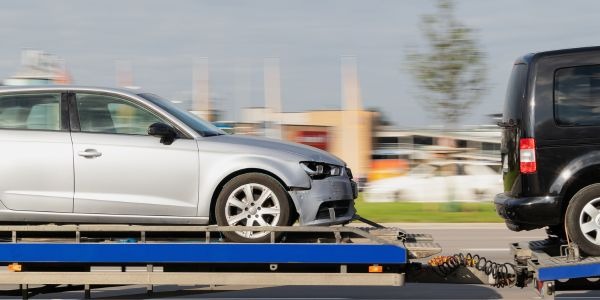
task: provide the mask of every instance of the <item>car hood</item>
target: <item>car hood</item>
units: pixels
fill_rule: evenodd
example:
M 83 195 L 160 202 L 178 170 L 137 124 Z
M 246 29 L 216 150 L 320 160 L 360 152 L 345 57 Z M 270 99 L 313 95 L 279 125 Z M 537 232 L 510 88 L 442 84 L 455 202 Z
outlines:
M 225 147 L 229 149 L 235 149 L 235 152 L 240 152 L 253 153 L 278 157 L 282 157 L 283 153 L 292 155 L 297 159 L 301 161 L 314 161 L 337 165 L 346 166 L 345 162 L 337 157 L 328 152 L 312 147 L 296 143 L 260 137 L 237 135 L 220 135 L 210 137 L 202 138 L 208 142 L 221 144 L 224 146 L 235 146 L 235 148 Z

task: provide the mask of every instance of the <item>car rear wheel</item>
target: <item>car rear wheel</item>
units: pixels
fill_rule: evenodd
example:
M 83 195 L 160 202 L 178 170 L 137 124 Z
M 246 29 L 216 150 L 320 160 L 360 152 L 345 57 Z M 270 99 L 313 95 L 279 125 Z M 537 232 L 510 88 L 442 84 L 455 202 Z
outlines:
M 219 226 L 241 226 L 244 230 L 237 231 L 223 232 L 223 234 L 229 241 L 236 242 L 254 242 L 258 243 L 270 241 L 270 232 L 252 230 L 252 227 L 263 226 L 288 226 L 291 219 L 290 207 L 287 193 L 281 184 L 276 180 L 270 176 L 259 173 L 248 173 L 236 177 L 225 184 L 217 199 L 215 210 L 216 221 Z M 277 232 L 276 237 L 278 239 L 282 235 Z
M 579 247 L 585 254 L 596 256 L 600 255 L 600 184 L 593 184 L 582 189 L 573 196 L 567 208 L 565 219 L 569 236 Z

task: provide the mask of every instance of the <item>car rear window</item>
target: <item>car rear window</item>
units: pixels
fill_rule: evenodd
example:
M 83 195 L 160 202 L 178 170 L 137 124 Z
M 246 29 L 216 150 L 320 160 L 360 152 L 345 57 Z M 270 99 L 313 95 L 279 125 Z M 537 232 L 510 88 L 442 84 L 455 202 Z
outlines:
M 600 125 L 600 65 L 593 65 L 589 66 L 581 66 L 558 69 L 555 73 L 554 84 L 554 102 L 555 120 L 559 125 L 572 126 L 581 126 Z
M 512 72 L 509 81 L 506 94 L 505 105 L 504 103 L 503 120 L 504 122 L 508 122 L 511 120 L 516 121 L 521 118 L 521 111 L 523 99 L 525 93 L 525 89 L 527 80 L 527 64 L 514 64 Z

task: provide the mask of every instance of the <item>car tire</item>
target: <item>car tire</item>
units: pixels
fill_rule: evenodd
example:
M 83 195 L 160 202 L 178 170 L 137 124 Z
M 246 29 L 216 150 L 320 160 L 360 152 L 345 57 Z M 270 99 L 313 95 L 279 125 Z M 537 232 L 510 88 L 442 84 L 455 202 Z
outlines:
M 215 215 L 218 226 L 241 226 L 245 227 L 260 226 L 288 226 L 292 216 L 288 193 L 280 183 L 272 177 L 261 173 L 247 173 L 235 177 L 225 184 L 219 194 L 215 207 Z M 228 241 L 242 243 L 262 243 L 271 241 L 270 232 L 248 231 L 226 231 L 222 233 Z M 278 241 L 281 236 L 279 232 L 274 235 Z M 250 201 L 246 200 L 250 197 Z
M 589 255 L 596 256 L 600 255 L 600 184 L 592 184 L 578 191 L 571 199 L 567 208 L 565 218 L 569 238 L 578 245 L 581 251 Z

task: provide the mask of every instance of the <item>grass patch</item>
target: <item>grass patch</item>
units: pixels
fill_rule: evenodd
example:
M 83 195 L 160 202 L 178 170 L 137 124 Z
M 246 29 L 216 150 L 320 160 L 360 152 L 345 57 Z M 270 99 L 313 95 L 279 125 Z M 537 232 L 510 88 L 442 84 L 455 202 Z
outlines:
M 478 223 L 489 222 L 491 223 L 500 222 L 504 221 L 496 214 L 493 203 L 489 202 L 479 203 L 463 203 L 459 202 L 447 203 L 396 202 L 392 203 L 367 203 L 362 200 L 362 195 L 359 195 L 356 204 L 357 213 L 363 217 L 376 222 L 412 222 L 417 223 L 421 222 L 444 223 Z

